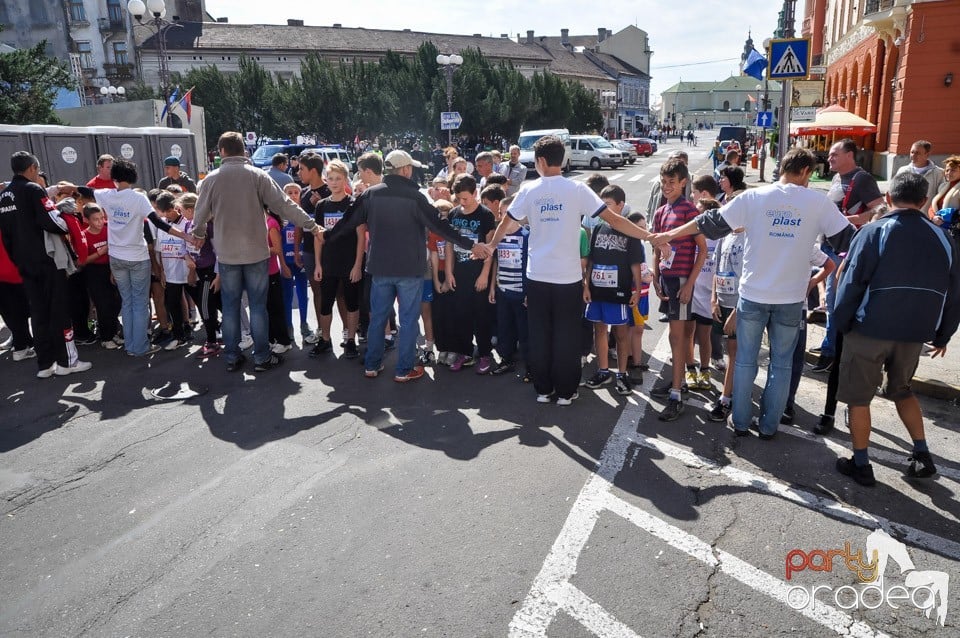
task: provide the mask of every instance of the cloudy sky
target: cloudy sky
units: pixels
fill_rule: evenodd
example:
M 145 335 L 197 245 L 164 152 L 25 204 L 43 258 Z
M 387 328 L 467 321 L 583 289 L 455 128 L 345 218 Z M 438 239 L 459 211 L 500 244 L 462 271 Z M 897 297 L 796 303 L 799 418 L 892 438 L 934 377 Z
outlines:
M 655 96 L 679 80 L 692 81 L 721 80 L 738 71 L 738 64 L 748 29 L 752 29 L 756 46 L 772 35 L 782 4 L 781 0 L 606 0 L 594 4 L 580 0 L 485 0 L 474 2 L 373 0 L 364 3 L 340 2 L 313 3 L 299 0 L 206 0 L 207 11 L 215 17 L 228 17 L 233 23 L 263 23 L 284 24 L 288 18 L 303 19 L 307 25 L 322 26 L 340 22 L 344 27 L 395 29 L 409 28 L 418 31 L 492 35 L 525 33 L 531 28 L 538 35 L 560 35 L 560 28 L 569 28 L 572 34 L 596 34 L 598 26 L 615 32 L 633 23 L 648 33 L 654 54 L 651 71 L 652 92 Z M 799 0 L 796 11 L 798 35 L 802 21 L 804 0 Z

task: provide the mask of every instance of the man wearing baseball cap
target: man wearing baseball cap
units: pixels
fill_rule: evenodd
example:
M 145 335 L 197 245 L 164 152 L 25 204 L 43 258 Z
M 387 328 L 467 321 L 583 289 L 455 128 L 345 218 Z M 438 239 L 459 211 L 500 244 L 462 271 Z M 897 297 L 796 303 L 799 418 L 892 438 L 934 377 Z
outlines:
M 404 151 L 394 150 L 383 161 L 385 176 L 382 182 L 365 190 L 339 224 L 323 233 L 324 242 L 353 231 L 362 224 L 367 224 L 370 239 L 366 270 L 371 276 L 371 315 L 365 360 L 365 375 L 369 378 L 377 377 L 383 368 L 384 330 L 395 299 L 398 300 L 400 326 L 398 344 L 398 358 L 393 379 L 398 382 L 407 382 L 424 376 L 423 366 L 415 365 L 416 343 L 424 271 L 426 267 L 426 228 L 465 250 L 471 250 L 477 258 L 484 258 L 484 252 L 472 241 L 463 237 L 440 219 L 437 212 L 412 179 L 414 169 L 422 166 Z
M 165 177 L 159 181 L 158 188 L 162 190 L 173 184 L 179 185 L 185 192 L 196 193 L 197 189 L 195 182 L 184 172 L 180 170 L 181 166 L 179 159 L 174 156 L 169 156 L 164 161 L 164 169 Z

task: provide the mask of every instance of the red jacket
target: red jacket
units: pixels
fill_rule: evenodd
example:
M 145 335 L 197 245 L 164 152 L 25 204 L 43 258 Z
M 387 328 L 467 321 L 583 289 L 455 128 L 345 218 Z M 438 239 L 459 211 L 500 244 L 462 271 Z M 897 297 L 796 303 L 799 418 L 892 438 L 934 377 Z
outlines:
M 18 284 L 22 283 L 22 279 L 16 267 L 10 259 L 3 245 L 2 241 L 0 241 L 0 283 L 7 283 Z

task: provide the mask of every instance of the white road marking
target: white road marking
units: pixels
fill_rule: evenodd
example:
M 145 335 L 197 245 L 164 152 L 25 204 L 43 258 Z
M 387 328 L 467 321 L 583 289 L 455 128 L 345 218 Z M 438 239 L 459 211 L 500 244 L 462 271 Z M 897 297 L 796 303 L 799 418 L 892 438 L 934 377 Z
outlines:
M 624 173 L 613 173 L 608 177 L 608 181 L 615 181 L 623 177 Z
M 772 575 L 759 569 L 737 557 L 719 549 L 714 550 L 708 543 L 607 492 L 605 505 L 608 509 L 669 544 L 712 567 L 719 566 L 721 571 L 757 591 L 765 594 L 788 607 L 788 596 L 791 586 Z M 808 618 L 843 636 L 887 636 L 875 631 L 868 625 L 855 619 L 838 609 L 815 600 L 814 604 L 798 611 Z
M 729 465 L 724 466 L 664 441 L 636 434 L 635 442 L 679 461 L 690 467 L 706 470 L 726 477 L 737 483 L 787 500 L 838 519 L 871 529 L 882 528 L 892 536 L 919 548 L 937 553 L 953 560 L 960 560 L 960 543 L 893 521 L 881 516 L 876 516 L 828 498 L 795 488 L 784 482 L 758 475 Z
M 577 620 L 597 636 L 616 638 L 641 638 L 634 631 L 615 618 L 583 592 L 572 584 L 567 582 L 557 584 L 557 589 L 567 602 L 564 611 Z
M 641 173 L 632 177 L 627 181 L 632 182 L 638 181 L 644 177 L 645 176 Z

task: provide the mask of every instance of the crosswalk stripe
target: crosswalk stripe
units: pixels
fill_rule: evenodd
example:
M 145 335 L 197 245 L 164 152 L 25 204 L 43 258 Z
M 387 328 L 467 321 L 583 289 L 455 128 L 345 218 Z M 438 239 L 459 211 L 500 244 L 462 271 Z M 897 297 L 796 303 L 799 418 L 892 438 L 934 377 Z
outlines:
M 629 178 L 628 182 L 633 182 L 638 181 L 644 177 L 645 176 L 641 173 Z
M 621 173 L 617 173 L 613 174 L 608 177 L 608 181 L 615 181 L 621 178 L 625 174 Z

